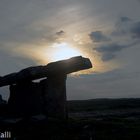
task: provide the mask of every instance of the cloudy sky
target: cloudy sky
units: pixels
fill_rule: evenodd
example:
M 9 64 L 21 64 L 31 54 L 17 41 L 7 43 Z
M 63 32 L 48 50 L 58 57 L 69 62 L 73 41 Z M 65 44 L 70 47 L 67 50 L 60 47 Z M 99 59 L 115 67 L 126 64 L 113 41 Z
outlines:
M 79 99 L 102 98 L 117 98 L 140 97 L 140 88 L 139 84 L 140 78 L 140 64 L 139 66 L 140 57 L 140 0 L 23 0 L 1 0 L 0 3 L 0 76 L 31 66 L 36 65 L 44 65 L 50 62 L 71 57 L 72 56 L 80 55 L 91 58 L 94 68 L 90 70 L 78 73 L 78 75 L 69 76 L 67 80 L 67 93 L 68 99 Z M 5 99 L 8 97 L 8 89 L 6 87 L 0 89 L 1 93 Z

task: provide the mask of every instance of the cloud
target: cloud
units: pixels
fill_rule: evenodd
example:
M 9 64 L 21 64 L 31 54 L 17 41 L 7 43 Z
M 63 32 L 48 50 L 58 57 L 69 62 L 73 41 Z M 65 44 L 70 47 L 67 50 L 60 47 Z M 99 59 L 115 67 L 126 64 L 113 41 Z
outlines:
M 103 45 L 100 44 L 96 47 L 92 49 L 94 50 L 101 54 L 101 57 L 102 61 L 108 61 L 113 59 L 117 57 L 117 54 L 123 50 L 134 46 L 140 43 L 139 41 L 134 41 L 136 42 L 128 43 L 129 44 L 126 43 L 122 45 L 123 44 L 113 43 L 108 43 L 104 45 L 102 44 Z
M 56 42 L 60 43 L 64 41 L 65 41 L 66 33 L 65 31 L 61 30 L 57 32 L 56 32 L 55 36 L 56 34 L 55 38 L 56 36 L 55 40 L 56 38 Z
M 132 32 L 132 37 L 135 38 L 140 39 L 140 21 L 135 23 L 134 23 L 131 29 L 130 30 L 131 34 Z
M 98 48 L 95 48 L 95 50 L 102 53 L 105 52 L 110 53 L 108 52 L 113 53 L 123 50 L 122 49 L 126 46 L 115 44 L 106 44 L 108 45 L 103 45 Z
M 0 49 L 0 66 L 1 64 L 0 72 L 0 76 L 2 76 L 11 72 L 11 73 L 17 71 L 18 71 L 23 68 L 25 68 L 29 66 L 36 65 L 36 64 L 35 60 L 28 58 L 22 55 L 18 55 L 17 53 L 17 55 L 13 53 L 9 50 L 8 52 L 8 50 L 4 50 Z
M 133 39 L 140 39 L 140 21 L 135 21 L 127 17 L 120 17 L 118 21 L 115 25 L 115 29 L 112 31 L 112 35 L 116 35 L 121 36 L 126 35 L 132 38 Z
M 18 0 L 8 1 L 10 0 L 0 1 L 0 43 L 6 46 L 0 46 L 0 61 L 1 67 L 0 69 L 1 75 L 12 72 L 27 66 L 35 65 L 37 61 L 32 60 L 32 58 L 39 57 L 39 54 L 33 52 L 44 52 L 45 56 L 40 55 L 45 58 L 45 63 L 47 58 L 46 54 L 52 56 L 49 50 L 49 46 L 53 43 L 63 38 L 63 32 L 67 32 L 67 39 L 70 43 L 71 41 L 69 34 L 72 38 L 76 34 L 83 36 L 80 41 L 84 43 L 78 46 L 76 43 L 72 45 L 76 47 L 80 47 L 84 50 L 89 48 L 89 51 L 94 64 L 94 60 L 95 61 L 97 69 L 104 69 L 104 65 L 111 66 L 111 69 L 116 68 L 116 62 L 105 62 L 106 61 L 112 60 L 115 58 L 121 61 L 125 59 L 125 65 L 131 64 L 125 70 L 125 71 L 129 70 L 135 73 L 132 68 L 138 69 L 136 68 L 140 66 L 137 63 L 139 59 L 139 45 L 137 48 L 125 49 L 131 47 L 134 40 L 138 40 L 139 34 L 139 26 L 138 21 L 134 21 L 133 18 L 139 18 L 139 4 L 137 1 L 127 0 L 127 7 L 126 5 L 126 1 L 119 0 L 117 1 L 107 0 L 104 2 L 97 0 L 72 0 L 68 1 L 62 0 L 23 0 L 25 1 Z M 113 93 L 115 97 L 116 95 L 121 94 L 120 96 L 126 95 L 126 98 L 129 93 L 133 94 L 136 90 L 134 81 L 130 80 L 130 86 L 126 85 L 127 81 L 123 82 L 120 82 L 121 76 L 118 80 L 118 84 L 112 84 L 112 78 L 109 79 L 110 83 L 105 82 L 108 81 L 100 74 L 95 77 L 90 75 L 86 82 L 84 77 L 82 82 L 81 78 L 76 84 L 75 78 L 72 82 L 70 90 L 73 95 L 73 100 L 78 92 L 77 100 L 82 96 L 86 97 L 112 97 Z M 103 63 L 101 62 L 97 63 L 93 56 L 90 46 L 93 46 L 100 55 L 98 55 L 102 57 Z M 21 47 L 25 49 L 27 53 L 33 55 L 29 60 L 26 56 L 28 55 L 22 53 L 22 49 L 17 49 Z M 129 15 L 129 17 L 125 16 L 118 19 L 117 18 L 120 13 L 124 15 Z M 94 42 L 92 44 L 86 42 L 91 42 L 87 36 L 90 32 L 90 39 Z M 1 51 L 1 48 L 5 48 L 5 50 L 9 52 L 8 54 Z M 118 33 L 116 35 L 111 34 L 110 31 Z M 16 50 L 15 49 L 19 50 L 12 54 L 12 50 Z M 72 88 L 76 88 L 79 87 L 79 90 L 72 90 Z M 118 75 L 114 73 L 111 75 L 116 75 L 115 80 Z M 111 26 L 115 24 L 114 28 L 113 27 L 113 31 Z M 106 78 L 110 77 L 106 74 Z M 126 91 L 127 87 L 129 87 L 128 91 Z M 87 38 L 87 41 L 83 41 Z M 88 81 L 90 77 L 91 81 Z M 97 84 L 97 81 L 101 81 Z M 140 91 L 138 88 L 137 92 Z M 134 89 L 132 92 L 132 87 Z M 89 91 L 91 93 L 89 96 Z M 117 23 L 115 23 L 117 19 Z M 140 87 L 138 84 L 139 89 Z
M 107 33 L 105 36 L 102 31 L 92 31 L 90 35 L 89 36 L 93 43 L 98 42 L 98 44 L 94 44 L 94 46 L 93 50 L 94 50 L 101 54 L 101 57 L 102 61 L 108 61 L 113 59 L 116 58 L 118 53 L 124 49 L 129 48 L 133 46 L 138 45 L 140 42 L 140 21 L 135 21 L 130 18 L 126 16 L 123 16 L 119 18 L 115 24 L 114 22 L 114 27 L 111 32 L 112 33 Z
M 7 42 L 30 43 L 41 42 L 42 39 L 46 39 L 49 43 L 54 38 L 52 34 L 54 33 L 52 32 L 55 32 L 53 28 L 52 27 L 47 25 L 43 25 L 42 23 L 34 23 L 34 21 L 32 21 L 28 20 L 30 21 L 25 21 L 22 23 L 19 22 L 21 21 L 14 22 L 16 23 L 12 23 L 9 25 L 8 23 L 7 27 L 2 27 L 5 25 L 1 26 L 0 31 L 0 41 L 4 43 Z M 2 29 L 5 28 L 7 29 Z
M 65 34 L 66 33 L 62 30 L 58 32 L 56 32 L 56 35 L 61 36 Z
M 103 53 L 101 58 L 103 62 L 104 61 L 108 61 L 113 59 L 117 56 L 115 54 L 109 53 Z
M 123 22 L 127 22 L 131 21 L 131 19 L 125 16 L 124 17 L 120 17 L 120 21 Z
M 125 16 L 124 17 L 120 17 L 117 21 L 114 26 L 114 28 L 111 35 L 120 36 L 129 34 L 130 36 L 129 31 L 130 33 L 130 29 L 132 25 L 132 20 L 129 18 Z
M 50 1 L 51 0 L 46 1 L 42 0 L 38 1 L 39 0 L 34 0 L 26 1 L 28 0 L 22 1 L 14 0 L 14 2 L 12 1 L 7 1 L 9 2 L 4 1 L 0 1 L 0 18 L 1 22 L 0 27 L 0 42 L 10 42 L 29 43 L 35 43 L 35 44 L 42 41 L 42 39 L 46 40 L 46 42 L 51 42 L 53 41 L 55 37 L 54 36 L 57 30 L 58 30 L 57 27 L 60 28 L 58 24 L 54 24 L 56 23 L 56 18 L 62 10 L 58 10 L 61 6 L 60 7 L 60 2 L 54 0 Z
M 89 35 L 92 41 L 95 42 L 109 41 L 110 39 L 106 36 L 100 31 L 93 31 L 95 32 L 91 32 Z
M 114 44 L 108 44 L 99 46 L 99 47 L 93 49 L 102 54 L 101 58 L 102 58 L 103 61 L 108 61 L 116 57 L 116 53 L 127 47 L 128 46 L 122 45 L 120 45 L 116 43 L 112 43 Z

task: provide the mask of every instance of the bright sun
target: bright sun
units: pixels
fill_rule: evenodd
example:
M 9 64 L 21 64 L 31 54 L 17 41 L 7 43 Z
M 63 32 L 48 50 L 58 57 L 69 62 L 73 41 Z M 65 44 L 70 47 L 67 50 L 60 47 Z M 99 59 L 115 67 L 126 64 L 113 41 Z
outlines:
M 76 56 L 81 55 L 80 51 L 79 51 L 71 46 L 70 44 L 64 42 L 62 43 L 55 43 L 52 47 L 54 48 L 53 57 L 52 55 L 53 60 L 57 61 L 58 60 L 68 59 L 68 58 Z

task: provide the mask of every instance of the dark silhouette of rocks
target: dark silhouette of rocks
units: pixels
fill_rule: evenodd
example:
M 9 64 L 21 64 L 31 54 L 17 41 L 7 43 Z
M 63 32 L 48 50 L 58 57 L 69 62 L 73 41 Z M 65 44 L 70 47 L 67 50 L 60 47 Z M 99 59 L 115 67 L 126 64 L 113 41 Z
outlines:
M 0 117 L 2 114 L 3 116 L 6 110 L 7 110 L 7 103 L 4 99 L 3 101 L 1 94 L 0 96 Z
M 30 116 L 41 113 L 42 104 L 41 97 L 41 91 L 39 83 L 37 83 L 30 81 L 26 81 L 18 83 L 15 85 L 10 85 L 10 97 L 8 101 L 8 105 L 9 111 L 10 114 L 16 116 L 24 116 L 22 117 Z
M 9 74 L 0 78 L 0 87 L 8 85 L 15 84 L 19 82 L 21 82 L 25 80 L 34 80 L 46 77 L 53 77 L 59 75 L 63 75 L 82 70 L 91 68 L 93 66 L 88 58 L 84 58 L 81 56 L 77 56 L 79 57 L 73 57 L 69 59 L 50 63 L 44 66 L 41 66 L 29 67 L 18 72 Z
M 48 65 L 31 67 L 24 69 L 18 72 L 6 75 L 7 76 L 0 77 L 0 87 L 8 85 L 10 85 L 10 97 L 8 101 L 7 114 L 8 116 L 17 117 L 22 117 L 27 118 L 31 116 L 43 113 L 44 114 L 48 117 L 65 119 L 67 118 L 67 114 L 66 93 L 66 82 L 67 74 L 81 70 L 88 69 L 92 67 L 92 65 L 89 59 L 78 56 L 79 57 L 74 57 L 69 59 L 50 63 Z M 36 80 L 41 78 L 46 78 L 43 80 L 38 81 L 40 82 L 33 82 L 33 80 Z
M 44 105 L 43 107 L 45 112 L 48 117 L 56 116 L 54 117 L 59 118 L 67 118 L 67 113 L 66 96 L 66 75 L 58 75 L 60 76 L 52 77 L 48 77 L 48 79 L 43 80 L 40 82 L 42 89 L 43 97 L 44 101 Z
M 6 101 L 2 99 L 2 95 L 0 95 L 0 106 L 2 104 L 6 104 Z

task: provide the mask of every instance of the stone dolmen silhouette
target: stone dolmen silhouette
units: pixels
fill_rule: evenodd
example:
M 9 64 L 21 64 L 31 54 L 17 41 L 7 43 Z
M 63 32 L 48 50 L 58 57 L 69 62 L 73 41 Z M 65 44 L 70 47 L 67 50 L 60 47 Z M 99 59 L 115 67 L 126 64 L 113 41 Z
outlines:
M 8 106 L 7 113 L 9 116 L 18 117 L 26 117 L 42 113 L 49 117 L 65 119 L 67 118 L 67 113 L 66 92 L 66 82 L 67 74 L 68 74 L 82 70 L 88 69 L 92 67 L 92 65 L 89 59 L 81 56 L 77 56 L 66 60 L 63 60 L 50 63 L 44 66 L 41 66 L 29 67 L 18 72 L 9 74 L 0 78 L 0 87 L 6 86 L 9 85 L 10 87 L 10 96 L 8 102 Z M 38 80 L 39 81 L 34 81 L 34 80 Z

